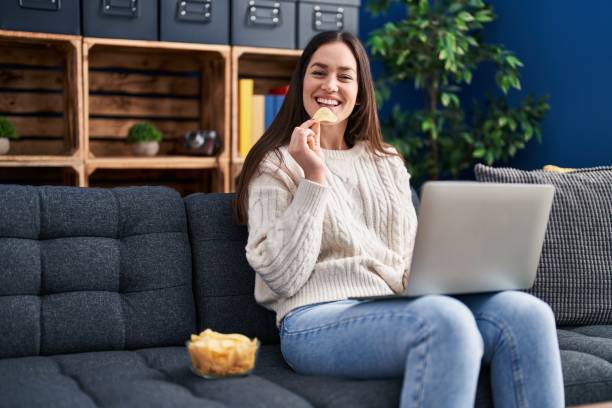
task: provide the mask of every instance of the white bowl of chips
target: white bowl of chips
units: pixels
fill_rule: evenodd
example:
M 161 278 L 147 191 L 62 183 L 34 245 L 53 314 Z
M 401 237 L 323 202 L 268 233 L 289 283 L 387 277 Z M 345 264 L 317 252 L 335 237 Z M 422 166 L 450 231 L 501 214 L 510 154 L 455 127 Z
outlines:
M 192 365 L 191 368 L 195 374 L 208 379 L 225 378 L 230 377 L 247 375 L 252 372 L 255 366 L 256 357 L 260 343 L 257 338 L 251 339 L 241 334 L 223 334 L 207 329 L 198 335 L 191 335 L 191 339 L 186 342 L 187 349 L 190 355 Z

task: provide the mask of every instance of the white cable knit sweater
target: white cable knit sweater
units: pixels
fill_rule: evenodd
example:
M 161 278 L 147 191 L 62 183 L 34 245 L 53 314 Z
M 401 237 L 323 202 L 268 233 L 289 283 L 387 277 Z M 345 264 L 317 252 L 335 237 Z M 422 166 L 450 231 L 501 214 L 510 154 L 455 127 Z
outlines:
M 399 157 L 376 158 L 368 147 L 367 142 L 361 141 L 349 150 L 323 150 L 327 169 L 326 186 L 305 179 L 301 168 L 288 152 L 286 146 L 280 149 L 284 159 L 284 165 L 279 169 L 280 162 L 273 151 L 263 160 L 249 187 L 248 218 L 249 235 L 246 250 L 247 260 L 257 273 L 255 283 L 255 299 L 261 305 L 276 312 L 277 326 L 287 312 L 296 307 L 313 303 L 345 299 L 352 296 L 384 295 L 403 292 L 408 276 L 417 224 L 416 214 L 411 198 L 408 172 Z

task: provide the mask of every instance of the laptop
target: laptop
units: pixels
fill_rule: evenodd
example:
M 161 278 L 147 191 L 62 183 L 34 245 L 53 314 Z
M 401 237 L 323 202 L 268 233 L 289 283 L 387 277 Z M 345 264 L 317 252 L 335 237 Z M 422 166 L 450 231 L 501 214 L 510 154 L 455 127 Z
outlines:
M 367 296 L 350 298 L 359 300 L 401 297 L 412 297 L 431 294 L 446 294 L 450 295 L 530 288 L 534 283 L 555 189 L 552 185 L 509 184 L 447 181 L 426 182 L 422 189 L 418 226 L 410 273 L 404 295 Z

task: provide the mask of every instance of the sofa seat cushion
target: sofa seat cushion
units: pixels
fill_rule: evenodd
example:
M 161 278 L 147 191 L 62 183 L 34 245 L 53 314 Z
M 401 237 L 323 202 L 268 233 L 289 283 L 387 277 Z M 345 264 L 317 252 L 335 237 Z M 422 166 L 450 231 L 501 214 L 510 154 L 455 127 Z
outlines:
M 612 400 L 612 325 L 597 325 L 595 326 L 565 327 L 558 330 L 558 337 L 562 355 L 563 370 L 566 393 L 566 404 L 571 405 Z
M 557 331 L 561 350 L 569 350 L 591 354 L 610 363 L 612 368 L 612 325 L 597 325 L 595 326 L 586 326 L 562 328 Z
M 347 407 L 356 408 L 397 406 L 401 394 L 402 378 L 383 380 L 356 380 L 319 376 L 305 376 L 297 374 L 284 362 L 278 345 L 265 345 L 260 348 L 256 368 L 250 376 L 221 380 L 205 380 L 192 374 L 188 355 L 183 347 L 150 348 L 132 351 L 115 351 L 0 359 L 0 407 L 98 407 L 102 406 L 195 407 Z M 612 399 L 612 364 L 587 352 L 562 350 L 561 354 L 565 384 L 567 405 L 574 405 Z M 480 375 L 475 407 L 491 407 L 489 371 L 486 367 Z M 566 336 L 570 331 L 560 330 L 560 340 Z
M 244 377 L 219 380 L 205 380 L 191 373 L 188 355 L 184 347 L 164 347 L 143 349 L 132 351 L 105 351 L 85 353 L 0 359 L 0 407 L 101 407 L 108 406 L 159 407 L 299 407 L 313 407 L 308 401 L 257 373 Z M 270 350 L 265 346 L 260 350 L 258 369 L 273 377 L 279 374 L 278 350 Z
M 384 407 L 397 406 L 401 389 L 401 378 L 372 381 L 355 380 L 317 376 L 303 376 L 295 373 L 284 361 L 278 345 L 263 345 L 259 350 L 256 368 L 250 376 L 227 379 L 206 380 L 192 374 L 188 355 L 184 347 L 149 348 L 132 351 L 107 351 L 47 356 L 40 356 L 0 359 L 0 407 L 101 407 L 105 406 L 190 407 L 342 407 Z

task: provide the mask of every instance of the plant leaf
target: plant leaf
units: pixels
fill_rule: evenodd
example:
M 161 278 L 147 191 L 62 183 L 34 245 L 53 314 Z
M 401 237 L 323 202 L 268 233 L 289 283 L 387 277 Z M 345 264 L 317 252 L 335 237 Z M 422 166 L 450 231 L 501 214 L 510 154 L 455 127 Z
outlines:
M 446 107 L 447 106 L 450 104 L 451 99 L 450 95 L 446 93 L 442 93 L 441 98 L 442 105 Z
M 477 158 L 481 158 L 485 155 L 485 151 L 486 152 L 484 148 L 478 148 L 473 151 L 472 157 Z
M 463 11 L 458 14 L 458 17 L 462 20 L 466 22 L 470 22 L 475 20 L 474 16 L 472 16 L 469 12 L 465 11 Z

